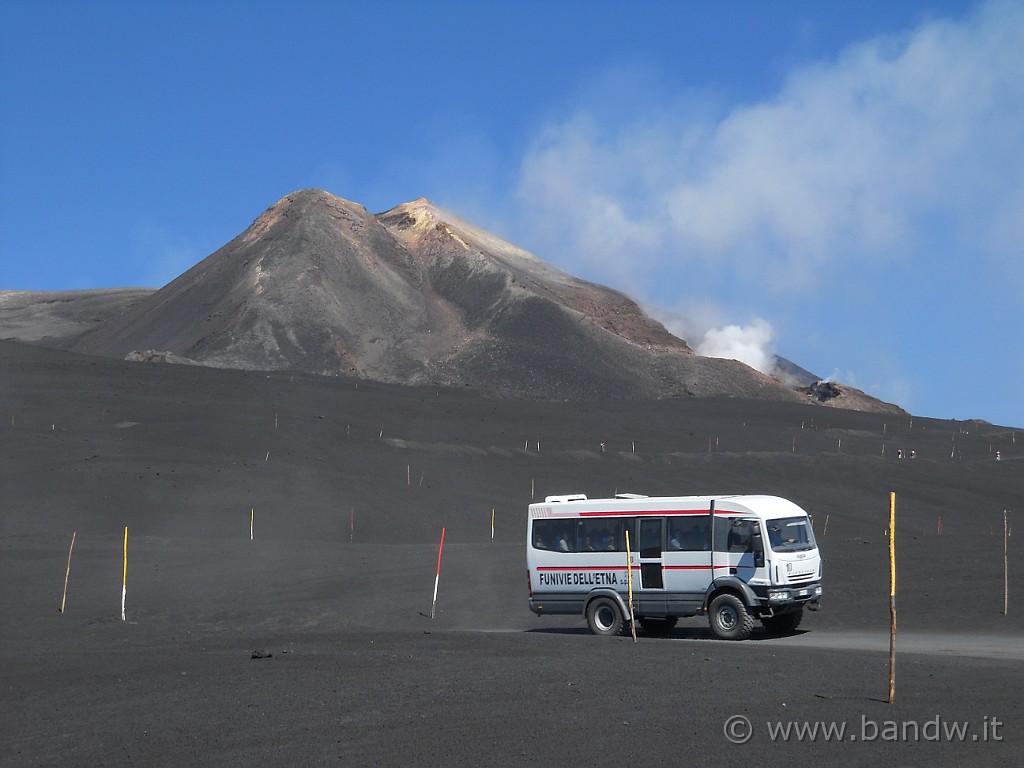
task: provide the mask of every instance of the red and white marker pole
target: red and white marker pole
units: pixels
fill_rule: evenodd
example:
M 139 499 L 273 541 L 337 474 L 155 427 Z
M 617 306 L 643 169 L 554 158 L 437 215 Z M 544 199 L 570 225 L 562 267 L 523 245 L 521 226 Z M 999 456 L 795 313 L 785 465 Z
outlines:
M 435 610 L 442 556 L 445 533 L 445 529 L 443 526 L 442 531 L 438 554 L 437 565 L 433 594 L 430 616 L 432 620 L 435 614 Z

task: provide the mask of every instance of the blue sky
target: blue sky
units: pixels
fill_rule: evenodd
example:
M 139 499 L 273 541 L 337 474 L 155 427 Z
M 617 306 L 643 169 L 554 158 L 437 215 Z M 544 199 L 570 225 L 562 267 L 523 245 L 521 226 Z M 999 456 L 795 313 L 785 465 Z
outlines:
M 262 2 L 88 3 L 0 0 L 0 289 L 46 290 L 164 284 L 233 238 L 267 207 L 296 188 L 320 187 L 379 212 L 422 195 L 576 275 L 624 290 L 698 349 L 758 364 L 770 352 L 925 415 L 1024 426 L 1024 54 L 1024 4 L 1017 2 L 648 2 L 377 2 Z

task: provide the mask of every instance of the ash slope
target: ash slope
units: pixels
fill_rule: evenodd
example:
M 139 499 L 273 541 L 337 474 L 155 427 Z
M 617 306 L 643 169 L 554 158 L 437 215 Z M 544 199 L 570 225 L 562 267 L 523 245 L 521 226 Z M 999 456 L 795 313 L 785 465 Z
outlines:
M 304 190 L 287 196 L 266 211 L 245 232 L 157 292 L 73 343 L 72 350 L 119 358 L 138 350 L 158 350 L 218 367 L 355 376 L 389 383 L 459 385 L 512 395 L 552 398 L 653 398 L 683 395 L 718 395 L 796 401 L 801 397 L 780 383 L 738 362 L 699 357 L 622 293 L 571 277 L 509 243 L 444 213 L 422 199 L 373 216 L 361 206 L 318 190 Z
M 790 766 L 904 764 L 911 753 L 932 765 L 1020 766 L 1020 654 L 998 659 L 972 651 L 982 643 L 1019 647 L 1024 611 L 1003 609 L 1003 509 L 1024 502 L 1024 440 L 993 425 L 900 418 L 787 403 L 708 398 L 598 403 L 497 400 L 469 390 L 390 386 L 351 379 L 179 366 L 146 366 L 0 341 L 0 443 L 8 448 L 0 468 L 0 647 L 1 752 L 7 765 L 407 765 L 411 761 L 458 766 L 630 764 L 640 744 L 667 764 L 699 743 L 709 765 L 735 764 L 756 751 Z M 582 616 L 535 617 L 527 610 L 524 509 L 549 492 L 779 493 L 813 513 L 826 565 L 826 605 L 792 638 L 757 637 L 746 643 L 709 642 L 706 619 L 685 619 L 669 638 L 609 639 L 590 636 Z M 937 716 L 980 725 L 995 716 L 1006 723 L 1005 742 L 770 741 L 763 727 L 770 721 L 930 721 Z M 899 654 L 896 704 L 885 704 L 888 636 L 888 493 L 898 492 Z M 751 745 L 731 744 L 722 724 L 740 712 L 760 729 Z M 435 620 L 429 618 L 441 527 L 447 531 Z M 126 621 L 121 621 L 123 530 L 130 527 Z M 72 533 L 77 534 L 65 613 L 59 613 Z M 1011 558 L 1009 593 L 1021 594 L 1020 574 Z M 897 460 L 897 448 L 917 450 L 917 460 Z M 914 653 L 925 643 L 942 653 Z
M 56 348 L 61 348 L 71 343 L 81 335 L 115 317 L 154 292 L 152 288 L 115 288 L 106 289 L 59 291 L 0 290 L 0 338 Z

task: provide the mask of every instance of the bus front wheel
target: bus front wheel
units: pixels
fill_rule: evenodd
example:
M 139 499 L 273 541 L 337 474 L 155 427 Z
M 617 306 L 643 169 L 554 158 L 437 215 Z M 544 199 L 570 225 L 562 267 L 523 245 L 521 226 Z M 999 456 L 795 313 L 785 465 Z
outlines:
M 625 621 L 616 602 L 610 598 L 604 597 L 597 597 L 588 605 L 586 615 L 589 628 L 594 634 L 604 636 L 617 636 L 622 634 L 625 625 Z
M 720 639 L 733 640 L 744 640 L 749 637 L 753 628 L 754 620 L 741 600 L 733 594 L 725 593 L 715 598 L 710 605 L 708 613 L 710 626 L 714 634 Z

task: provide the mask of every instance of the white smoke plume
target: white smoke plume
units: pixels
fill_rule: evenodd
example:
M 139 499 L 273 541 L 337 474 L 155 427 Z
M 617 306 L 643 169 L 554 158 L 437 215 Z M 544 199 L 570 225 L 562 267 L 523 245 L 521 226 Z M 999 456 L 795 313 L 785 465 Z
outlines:
M 814 293 L 830 281 L 839 286 L 869 266 L 878 268 L 934 247 L 932 236 L 973 242 L 974 258 L 1004 270 L 1023 233 L 1019 208 L 1024 196 L 1024 156 L 1018 149 L 1024 122 L 1024 81 L 1019 76 L 1024 4 L 992 1 L 962 21 L 934 20 L 902 36 L 880 37 L 850 46 L 834 59 L 795 69 L 777 92 L 760 101 L 732 105 L 722 115 L 701 109 L 690 99 L 652 101 L 636 113 L 608 113 L 608 99 L 641 99 L 646 83 L 637 75 L 628 94 L 612 79 L 599 101 L 586 97 L 572 112 L 548 123 L 529 147 L 521 168 L 518 191 L 541 252 L 566 254 L 571 272 L 585 271 L 619 286 L 634 281 L 653 289 L 671 268 L 685 262 L 691 281 L 711 282 L 724 276 L 762 291 Z
M 774 365 L 775 355 L 771 346 L 773 330 L 768 322 L 760 318 L 756 318 L 746 326 L 732 325 L 709 329 L 704 335 L 703 341 L 696 347 L 696 352 L 703 356 L 738 360 L 763 373 L 770 373 Z

